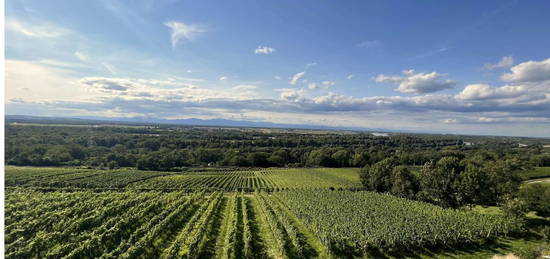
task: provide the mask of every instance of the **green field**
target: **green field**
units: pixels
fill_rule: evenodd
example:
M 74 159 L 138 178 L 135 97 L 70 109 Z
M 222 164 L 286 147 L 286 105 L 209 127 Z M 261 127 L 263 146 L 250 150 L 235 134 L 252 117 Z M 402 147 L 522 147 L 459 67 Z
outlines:
M 160 172 L 142 171 L 129 169 L 101 170 L 57 168 L 18 167 L 8 166 L 6 170 L 6 186 L 11 187 L 75 188 L 116 189 L 122 188 L 148 190 L 201 190 L 240 191 L 298 189 L 323 188 L 332 188 L 347 189 L 360 187 L 357 168 L 340 168 L 336 169 L 328 168 L 282 169 L 278 168 L 268 169 L 229 170 L 225 169 L 212 170 L 197 169 L 184 172 Z
M 303 168 L 299 169 L 270 168 L 266 169 L 234 169 L 191 170 L 184 172 L 150 172 L 127 169 L 100 170 L 61 168 L 6 167 L 5 232 L 5 258 L 301 258 L 400 257 L 413 255 L 417 257 L 484 258 L 495 253 L 508 253 L 519 247 L 542 245 L 542 241 L 508 238 L 521 230 L 522 222 L 504 217 L 500 212 L 481 209 L 467 210 L 444 209 L 430 204 L 398 198 L 387 195 L 356 190 L 360 187 L 356 169 Z M 489 244 L 489 250 L 479 249 L 479 244 Z
M 545 178 L 550 177 L 550 167 L 534 167 L 533 169 L 526 171 L 520 173 L 520 177 L 525 180 L 541 178 Z

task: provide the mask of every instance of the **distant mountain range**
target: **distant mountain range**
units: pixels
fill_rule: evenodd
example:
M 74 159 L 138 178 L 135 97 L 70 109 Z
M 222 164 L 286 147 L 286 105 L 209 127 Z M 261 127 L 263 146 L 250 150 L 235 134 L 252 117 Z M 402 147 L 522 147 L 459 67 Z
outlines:
M 165 119 L 138 117 L 129 118 L 95 117 L 90 116 L 70 117 L 52 117 L 40 116 L 18 115 L 6 115 L 6 122 L 48 123 L 71 124 L 120 124 L 143 125 L 159 124 L 172 125 L 201 126 L 237 127 L 275 128 L 302 129 L 327 130 L 345 130 L 360 131 L 383 132 L 396 132 L 388 129 L 376 128 L 348 127 L 336 126 L 338 127 L 316 125 L 298 124 L 287 124 L 267 122 L 260 122 L 222 119 L 200 119 L 194 118 L 169 120 Z

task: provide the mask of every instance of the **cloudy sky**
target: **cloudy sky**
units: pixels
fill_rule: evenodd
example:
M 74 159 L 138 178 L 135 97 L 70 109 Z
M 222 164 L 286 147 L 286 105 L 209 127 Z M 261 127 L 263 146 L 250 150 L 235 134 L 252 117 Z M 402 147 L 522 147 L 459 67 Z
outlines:
M 300 124 L 380 128 L 466 134 L 550 136 L 550 1 L 317 1 L 280 0 L 276 1 L 177 1 L 173 0 L 97 1 L 40 1 L 6 0 L 5 34 L 6 38 L 6 114 L 66 116 L 138 117 L 176 119 L 184 118 L 225 119 Z

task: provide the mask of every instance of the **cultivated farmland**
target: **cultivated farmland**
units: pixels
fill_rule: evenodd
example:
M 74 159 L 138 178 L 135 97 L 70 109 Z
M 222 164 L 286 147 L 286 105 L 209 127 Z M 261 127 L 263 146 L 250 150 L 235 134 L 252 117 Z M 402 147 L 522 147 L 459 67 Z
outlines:
M 175 172 L 149 172 L 125 169 L 105 170 L 16 167 L 8 167 L 6 174 L 6 258 L 222 258 L 336 258 L 369 255 L 422 248 L 445 247 L 479 242 L 519 232 L 523 222 L 497 215 L 486 215 L 471 211 L 459 211 L 382 194 L 360 191 L 357 169 L 260 169 Z

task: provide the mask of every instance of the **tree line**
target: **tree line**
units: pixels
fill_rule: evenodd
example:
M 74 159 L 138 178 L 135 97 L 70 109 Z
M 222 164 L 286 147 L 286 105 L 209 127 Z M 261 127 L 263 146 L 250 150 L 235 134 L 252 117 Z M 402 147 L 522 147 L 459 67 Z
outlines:
M 446 156 L 456 156 L 471 157 L 481 152 L 488 152 L 499 159 L 508 159 L 515 158 L 534 166 L 550 166 L 550 150 L 543 148 L 539 140 L 519 138 L 408 134 L 392 134 L 388 137 L 377 137 L 367 133 L 357 132 L 351 133 L 329 132 L 296 132 L 292 130 L 279 130 L 267 131 L 248 129 L 222 129 L 183 127 L 138 127 L 48 126 L 8 125 L 6 127 L 6 140 L 5 159 L 7 164 L 16 165 L 51 166 L 81 166 L 113 168 L 118 167 L 135 167 L 145 170 L 177 170 L 182 167 L 195 166 L 295 167 L 361 167 L 374 164 L 392 156 L 400 165 L 419 166 L 433 160 L 438 160 Z M 518 147 L 518 143 L 528 143 L 528 147 Z
M 360 170 L 360 179 L 363 186 L 366 190 L 377 192 L 386 193 L 404 198 L 429 202 L 443 207 L 456 208 L 477 205 L 489 206 L 500 205 L 506 215 L 516 217 L 522 217 L 529 211 L 534 211 L 541 216 L 550 216 L 550 189 L 540 184 L 528 184 L 520 189 L 523 180 L 519 177 L 519 173 L 530 165 L 515 158 L 501 159 L 487 152 L 481 152 L 470 157 L 465 157 L 459 154 L 452 156 L 445 156 L 437 160 L 433 160 L 411 170 L 411 167 L 401 164 L 396 157 L 390 157 L 371 165 L 367 165 Z

